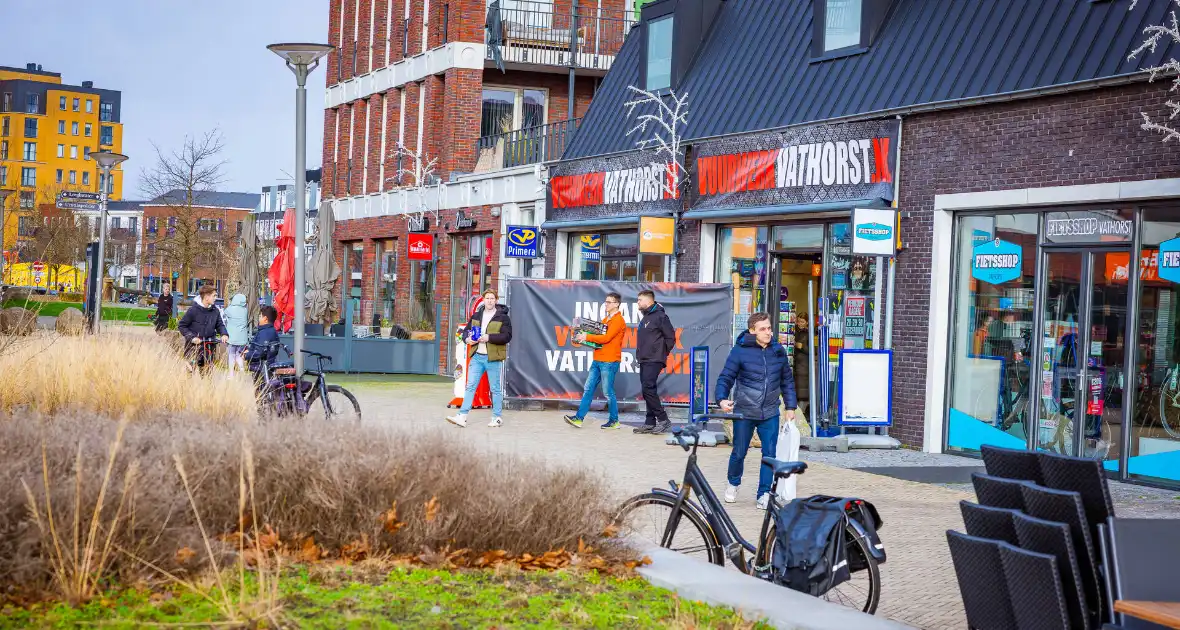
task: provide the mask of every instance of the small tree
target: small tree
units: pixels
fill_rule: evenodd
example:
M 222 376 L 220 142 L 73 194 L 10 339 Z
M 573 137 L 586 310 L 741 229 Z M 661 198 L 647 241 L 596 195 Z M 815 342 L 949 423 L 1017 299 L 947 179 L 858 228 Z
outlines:
M 154 233 L 147 234 L 147 239 L 154 244 L 156 253 L 162 263 L 180 271 L 175 285 L 183 292 L 197 267 L 208 267 L 217 274 L 225 270 L 233 250 L 233 237 L 223 212 L 221 218 L 201 206 L 202 194 L 215 190 L 224 180 L 223 170 L 226 163 L 221 157 L 224 147 L 222 136 L 216 129 L 198 138 L 186 136 L 179 150 L 168 152 L 153 144 L 157 154 L 156 164 L 141 173 L 141 190 L 154 206 L 167 207 L 167 215 Z
M 422 147 L 417 151 L 410 150 L 400 141 L 395 148 L 394 156 L 399 158 L 399 164 L 403 159 L 409 162 L 409 168 L 399 167 L 396 171 L 395 176 L 398 182 L 409 180 L 407 187 L 418 190 L 418 209 L 406 213 L 406 220 L 422 221 L 428 214 L 432 214 L 437 222 L 438 216 L 437 209 L 432 210 L 426 206 L 423 195 L 426 186 L 432 183 L 431 180 L 435 178 L 435 172 L 438 162 L 438 157 L 431 158 Z
M 1164 24 L 1146 26 L 1143 33 L 1148 37 L 1128 55 L 1128 60 L 1133 60 L 1145 53 L 1155 53 L 1161 42 L 1180 43 L 1180 21 L 1175 10 L 1169 12 L 1169 20 Z M 1144 69 L 1152 82 L 1161 77 L 1174 76 L 1169 92 L 1180 92 L 1180 62 L 1174 57 L 1161 64 Z M 1180 131 L 1170 123 L 1154 119 L 1146 112 L 1141 112 L 1144 130 L 1162 134 L 1164 142 L 1174 139 L 1180 141 Z M 1165 104 L 1171 111 L 1168 120 L 1175 120 L 1180 114 L 1180 102 L 1169 100 Z M 1129 9 L 1134 9 L 1140 0 L 1132 0 Z M 1180 7 L 1180 0 L 1175 0 L 1176 4 Z

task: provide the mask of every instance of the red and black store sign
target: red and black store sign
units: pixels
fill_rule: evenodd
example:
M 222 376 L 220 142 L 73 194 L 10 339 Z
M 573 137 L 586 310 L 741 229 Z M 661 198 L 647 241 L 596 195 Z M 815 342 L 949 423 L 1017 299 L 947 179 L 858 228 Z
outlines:
M 881 198 L 892 201 L 900 124 L 896 119 L 790 128 L 779 131 L 722 138 L 695 144 L 695 160 L 691 167 L 692 208 L 809 204 L 831 201 Z
M 604 158 L 594 158 L 556 163 L 550 168 L 549 195 L 550 219 L 562 215 L 597 215 L 604 214 L 625 215 L 633 212 L 659 210 L 670 212 L 680 206 L 679 193 L 673 182 L 673 170 L 668 162 L 650 149 L 637 152 Z

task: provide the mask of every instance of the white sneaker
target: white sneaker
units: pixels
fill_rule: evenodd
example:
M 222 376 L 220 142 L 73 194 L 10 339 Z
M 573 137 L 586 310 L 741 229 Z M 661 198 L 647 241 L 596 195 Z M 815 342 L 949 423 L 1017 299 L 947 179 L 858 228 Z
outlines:
M 447 421 L 457 426 L 462 427 L 467 427 L 466 414 L 457 414 L 455 415 L 446 417 Z
M 757 498 L 756 505 L 757 509 L 762 510 L 767 510 L 770 498 L 770 493 L 765 493 Z
M 498 427 L 502 426 L 503 422 L 502 417 L 493 417 L 487 426 L 492 427 Z
M 735 503 L 737 499 L 738 486 L 728 485 L 724 494 L 724 501 L 727 503 Z

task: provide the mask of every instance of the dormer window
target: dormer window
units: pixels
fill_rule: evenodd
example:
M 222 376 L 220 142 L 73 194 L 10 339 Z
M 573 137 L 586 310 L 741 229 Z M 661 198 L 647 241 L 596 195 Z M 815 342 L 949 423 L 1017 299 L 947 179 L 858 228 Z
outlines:
M 646 70 L 646 90 L 653 91 L 671 88 L 672 62 L 673 16 L 669 15 L 649 21 L 647 25 Z
M 821 0 L 824 7 L 823 49 L 824 53 L 846 48 L 862 46 L 862 0 Z

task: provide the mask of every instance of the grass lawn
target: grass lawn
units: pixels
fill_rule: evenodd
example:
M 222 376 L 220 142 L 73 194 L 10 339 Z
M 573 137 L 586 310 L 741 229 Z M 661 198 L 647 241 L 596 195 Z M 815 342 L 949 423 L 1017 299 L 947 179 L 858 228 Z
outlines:
M 37 311 L 39 316 L 58 316 L 67 308 L 75 308 L 82 311 L 82 304 L 73 302 L 24 302 L 11 300 L 2 304 L 2 308 L 17 307 L 22 307 Z M 126 306 L 102 306 L 103 320 L 118 321 L 146 321 L 149 315 L 155 312 L 153 308 Z
M 390 573 L 347 568 L 294 569 L 282 578 L 276 619 L 285 627 L 314 628 L 495 628 L 512 627 L 573 628 L 770 628 L 764 624 L 748 623 L 732 610 L 681 600 L 669 591 L 655 588 L 639 577 L 617 578 L 592 572 L 460 571 L 396 569 Z M 119 628 L 149 625 L 190 625 L 226 621 L 226 615 L 210 600 L 221 601 L 216 591 L 208 599 L 178 587 L 166 592 L 124 591 L 74 609 L 63 604 L 29 610 L 8 608 L 0 611 L 0 628 L 61 628 L 92 624 Z M 246 592 L 257 593 L 248 584 Z M 227 582 L 236 585 L 236 576 Z

